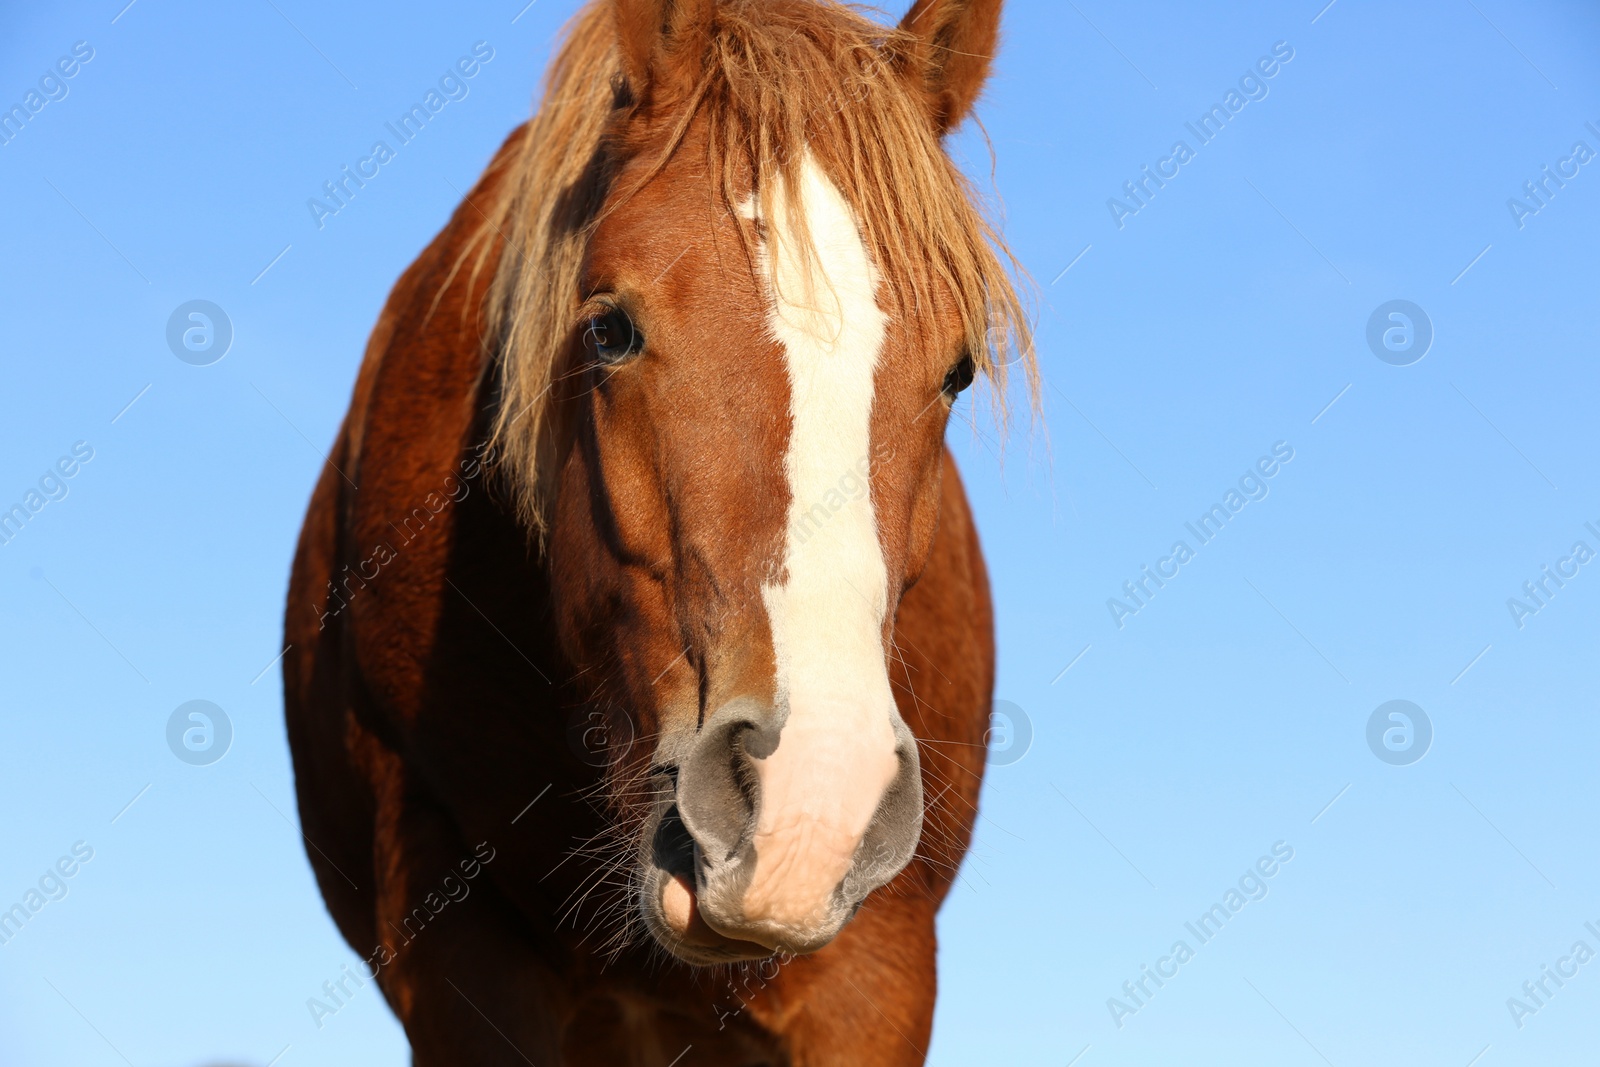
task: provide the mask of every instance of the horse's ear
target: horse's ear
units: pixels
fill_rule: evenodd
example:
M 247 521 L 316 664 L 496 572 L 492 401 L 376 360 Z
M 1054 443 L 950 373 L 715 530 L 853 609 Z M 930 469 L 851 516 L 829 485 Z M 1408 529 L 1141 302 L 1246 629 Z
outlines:
M 907 74 L 921 82 L 937 129 L 942 134 L 959 123 L 969 114 L 987 78 L 998 41 L 1002 0 L 917 0 L 898 27 L 915 38 Z
M 624 72 L 635 93 L 641 96 L 650 85 L 693 83 L 701 72 L 702 50 L 708 35 L 717 0 L 613 0 Z

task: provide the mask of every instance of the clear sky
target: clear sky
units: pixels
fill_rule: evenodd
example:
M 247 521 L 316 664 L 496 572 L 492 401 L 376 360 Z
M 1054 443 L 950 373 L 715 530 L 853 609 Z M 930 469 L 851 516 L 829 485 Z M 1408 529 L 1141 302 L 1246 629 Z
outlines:
M 941 919 L 940 999 L 932 1064 L 1544 1065 L 1591 1059 L 1600 1037 L 1600 964 L 1572 947 L 1599 951 L 1600 889 L 1596 644 L 1600 618 L 1600 481 L 1594 461 L 1600 154 L 1600 11 L 1580 0 L 1149 4 L 1012 0 L 996 76 L 982 108 L 1009 237 L 1038 286 L 1044 419 L 1001 445 L 990 421 L 952 427 L 992 569 L 1000 645 L 999 697 L 1022 709 L 1032 747 L 996 755 L 975 847 Z M 37 501 L 38 511 L 0 550 L 0 907 L 41 884 L 54 895 L 0 951 L 0 1062 L 22 1066 L 316 1065 L 406 1063 L 402 1033 L 371 987 L 317 1029 L 304 1002 L 354 957 L 327 919 L 299 841 L 276 667 L 292 543 L 382 299 L 529 106 L 569 0 L 415 3 L 77 1 L 8 5 L 0 18 L 0 105 L 42 105 L 1 148 L 0 506 Z M 494 55 L 339 214 L 317 220 L 306 204 L 480 41 Z M 226 757 L 205 767 L 180 762 L 167 743 L 174 710 L 197 699 L 222 707 L 233 732 Z M 195 352 L 175 358 L 167 322 L 190 300 L 211 301 L 232 325 L 226 356 Z M 971 128 L 954 142 L 969 171 L 990 188 L 988 149 Z

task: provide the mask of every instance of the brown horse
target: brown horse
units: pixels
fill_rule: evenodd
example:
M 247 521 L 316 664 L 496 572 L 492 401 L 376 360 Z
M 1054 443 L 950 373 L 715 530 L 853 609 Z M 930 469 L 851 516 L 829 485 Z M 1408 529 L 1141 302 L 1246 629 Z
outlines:
M 1005 255 L 940 143 L 973 107 L 997 40 L 1000 0 L 918 0 L 896 30 L 829 0 L 595 0 L 571 24 L 535 118 L 512 135 L 448 225 L 398 282 L 374 331 L 332 459 L 314 492 L 292 571 L 284 668 L 288 726 L 309 857 L 332 915 L 365 962 L 307 1005 L 319 1020 L 374 979 L 408 1032 L 417 1065 L 922 1064 L 936 993 L 935 917 L 970 840 L 983 768 L 994 656 L 988 584 L 973 522 L 943 435 L 956 394 L 984 372 L 1003 396 L 1002 368 L 1020 362 L 1035 377 Z

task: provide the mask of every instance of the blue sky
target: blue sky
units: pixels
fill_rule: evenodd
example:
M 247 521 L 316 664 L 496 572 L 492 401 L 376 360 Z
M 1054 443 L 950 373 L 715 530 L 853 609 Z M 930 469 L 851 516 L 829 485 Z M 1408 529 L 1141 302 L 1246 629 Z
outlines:
M 990 770 L 977 842 L 941 920 L 941 999 L 930 1063 L 1525 1065 L 1577 1061 L 1600 1042 L 1600 961 L 1589 962 L 1515 1020 L 1507 1004 L 1600 928 L 1595 642 L 1600 629 L 1600 564 L 1579 562 L 1575 542 L 1600 552 L 1600 486 L 1594 462 L 1600 162 L 1578 162 L 1577 141 L 1600 153 L 1600 11 L 1578 2 L 1124 4 L 1012 0 L 996 75 L 981 111 L 1012 247 L 1038 284 L 1044 418 L 1000 446 L 992 423 L 951 427 L 994 573 L 1002 697 L 1029 717 L 1032 747 Z M 275 659 L 291 545 L 381 300 L 529 106 L 568 2 L 326 5 L 260 0 L 223 5 L 116 0 L 9 7 L 0 18 L 0 104 L 19 103 L 81 40 L 93 53 L 0 151 L 7 256 L 0 257 L 6 387 L 0 406 L 0 505 L 40 488 L 41 509 L 0 552 L 6 770 L 0 781 L 0 904 L 18 900 L 65 856 L 63 888 L 0 953 L 0 1060 L 21 1065 L 325 1064 L 406 1062 L 401 1031 L 370 987 L 318 1031 L 304 1001 L 354 957 L 326 917 L 298 839 Z M 494 51 L 441 114 L 321 229 L 306 203 L 480 41 Z M 234 334 L 224 359 L 200 367 L 174 357 L 165 336 L 174 309 L 196 299 L 222 307 Z M 193 699 L 224 708 L 234 736 L 219 763 L 189 766 L 167 748 L 168 719 Z M 1368 719 L 1392 699 L 1421 708 L 1433 737 L 1420 761 L 1385 763 L 1368 746 Z M 1433 336 L 1420 360 L 1369 348 L 1368 319 L 1395 299 L 1420 307 Z M 1277 846 L 1292 854 L 1204 945 L 1187 928 Z M 1205 544 L 1188 529 L 1276 447 L 1293 451 Z M 1208 144 L 1187 129 L 1234 89 L 1243 103 Z M 989 149 L 970 127 L 952 147 L 988 189 Z M 1136 604 L 1123 591 L 1148 566 L 1177 573 Z M 1147 167 L 1170 175 L 1141 205 L 1123 192 Z M 1146 964 L 1177 973 L 1129 997 Z

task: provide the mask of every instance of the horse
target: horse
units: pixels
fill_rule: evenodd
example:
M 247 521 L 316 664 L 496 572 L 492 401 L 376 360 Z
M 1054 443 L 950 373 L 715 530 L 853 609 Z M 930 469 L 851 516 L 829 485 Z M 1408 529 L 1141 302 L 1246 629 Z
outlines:
M 307 855 L 330 913 L 361 961 L 306 1004 L 319 1026 L 362 986 L 375 982 L 405 1030 L 417 1065 L 911 1065 L 925 1062 L 936 995 L 936 916 L 973 836 L 996 666 L 988 578 L 971 511 L 945 437 L 957 396 L 981 376 L 1003 421 L 1007 367 L 1024 367 L 1036 402 L 1037 380 L 1015 262 L 945 148 L 945 135 L 972 112 L 998 41 L 1001 0 L 918 0 L 892 28 L 832 0 L 592 0 L 567 25 L 534 116 L 510 135 L 440 233 L 398 280 L 371 334 L 346 417 L 311 497 L 290 576 L 283 662 L 286 721 Z

